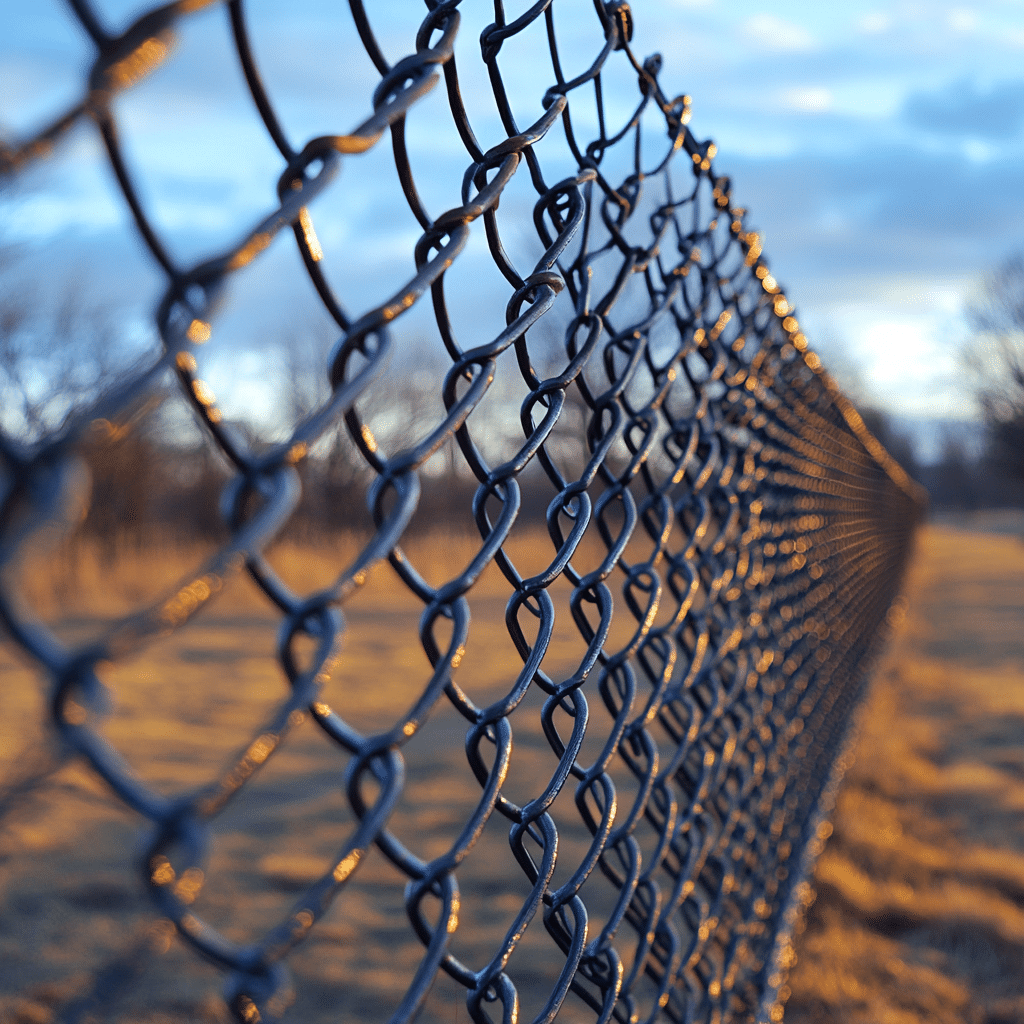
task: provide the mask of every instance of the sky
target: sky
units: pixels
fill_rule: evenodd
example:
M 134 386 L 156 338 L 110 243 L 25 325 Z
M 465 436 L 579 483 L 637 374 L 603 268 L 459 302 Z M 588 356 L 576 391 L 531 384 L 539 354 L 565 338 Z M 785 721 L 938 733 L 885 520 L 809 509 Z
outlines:
M 641 58 L 660 51 L 664 91 L 692 96 L 694 135 L 717 142 L 716 170 L 732 177 L 734 200 L 744 206 L 814 348 L 871 403 L 907 420 L 967 420 L 977 415 L 959 354 L 970 336 L 961 312 L 985 274 L 1024 243 L 1024 0 L 965 3 L 754 3 L 743 0 L 636 0 L 634 48 Z M 281 161 L 258 121 L 231 51 L 224 11 L 218 8 L 185 19 L 172 58 L 115 104 L 128 155 L 159 229 L 183 263 L 219 252 L 272 210 Z M 22 246 L 24 272 L 83 276 L 94 290 L 134 309 L 141 323 L 159 297 L 161 280 L 132 230 L 94 130 L 88 123 L 66 138 L 52 159 L 0 195 L 0 238 Z M 377 75 L 358 45 L 347 5 L 331 0 L 249 0 L 246 7 L 262 72 L 292 141 L 351 129 L 366 116 Z M 312 211 L 339 288 L 356 303 L 383 298 L 407 277 L 418 228 L 396 195 L 388 145 L 344 162 L 340 178 Z M 21 139 L 80 97 L 90 44 L 59 2 L 0 0 L 0 132 Z M 261 330 L 302 330 L 310 298 L 291 246 L 276 245 L 235 283 L 221 326 L 231 357 L 209 371 L 229 402 L 259 404 L 254 395 L 272 385 L 259 352 Z M 454 132 L 446 128 L 443 90 L 438 88 L 409 119 L 410 145 L 429 209 L 455 206 L 458 180 L 468 161 Z M 478 33 L 491 19 L 491 4 L 466 0 L 457 53 L 470 111 L 481 137 L 501 138 L 479 63 Z M 556 0 L 555 12 L 567 64 L 582 67 L 598 47 L 591 0 Z M 389 59 L 407 53 L 425 6 L 407 0 L 366 5 Z M 510 45 L 507 76 L 512 93 L 538 103 L 548 80 L 530 47 Z M 500 281 L 467 281 L 466 321 L 492 316 Z M 115 0 L 95 5 L 107 26 L 125 26 L 139 5 Z M 609 106 L 633 101 L 635 80 L 609 78 Z

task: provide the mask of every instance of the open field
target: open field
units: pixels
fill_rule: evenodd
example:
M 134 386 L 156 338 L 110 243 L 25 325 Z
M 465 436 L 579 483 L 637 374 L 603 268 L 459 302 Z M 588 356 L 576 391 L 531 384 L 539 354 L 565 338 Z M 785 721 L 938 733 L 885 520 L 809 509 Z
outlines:
M 1024 1020 L 1024 558 L 1020 518 L 1004 515 L 960 523 L 970 530 L 956 530 L 951 522 L 924 530 L 908 583 L 909 612 L 874 683 L 862 715 L 856 760 L 840 792 L 832 835 L 815 871 L 816 899 L 800 942 L 785 1019 L 792 1024 L 1008 1024 Z
M 139 820 L 80 764 L 58 764 L 48 743 L 39 684 L 7 651 L 0 662 L 0 773 L 16 806 L 0 823 L 0 1020 L 7 1024 L 89 1019 L 134 1022 L 225 1020 L 219 975 L 160 926 L 137 875 L 143 833 Z M 217 778 L 265 723 L 287 686 L 275 655 L 280 616 L 243 576 L 186 629 L 154 644 L 142 657 L 100 670 L 113 700 L 101 732 L 128 760 L 137 776 L 164 793 L 182 792 Z M 327 871 L 355 824 L 343 791 L 348 756 L 307 720 L 216 820 L 214 848 L 194 911 L 236 942 L 250 941 L 288 916 L 297 894 Z M 403 899 L 406 878 L 373 848 L 325 917 L 288 959 L 299 995 L 289 1018 L 298 1021 L 386 1021 L 401 999 L 424 953 L 409 925 Z M 387 729 L 423 689 L 431 670 L 417 635 L 422 604 L 384 564 L 375 568 L 365 586 L 346 605 L 342 655 L 322 696 L 364 734 Z M 407 782 L 389 827 L 408 848 L 426 860 L 451 848 L 480 798 L 481 788 L 466 761 L 464 721 L 444 698 L 404 750 Z M 59 634 L 79 642 L 183 576 L 186 556 L 170 550 L 107 568 L 88 553 L 61 575 L 36 577 L 33 601 Z M 495 813 L 459 871 L 460 923 L 450 949 L 473 969 L 485 965 L 499 947 L 531 889 L 509 848 L 507 821 Z M 473 624 L 458 673 L 459 682 L 479 706 L 504 696 L 522 664 L 503 623 L 508 586 L 492 564 L 471 593 Z M 539 727 L 541 695 L 532 687 L 519 708 L 511 764 L 502 792 L 520 805 L 542 794 L 558 762 Z M 537 919 L 522 941 L 508 970 L 520 989 L 524 1019 L 537 1015 L 565 961 Z M 305 591 L 328 583 L 358 545 L 313 553 L 282 545 L 271 557 L 277 571 Z M 559 829 L 559 860 L 552 886 L 566 883 L 591 843 L 569 785 L 551 807 Z M 405 553 L 437 585 L 475 554 L 472 542 L 452 536 Z M 442 975 L 420 1017 L 423 1021 L 467 1022 L 464 988 Z M 555 631 L 544 666 L 568 674 L 579 661 L 585 644 L 571 623 Z M 596 871 L 584 886 L 593 931 L 615 904 L 616 889 Z M 551 542 L 532 531 L 512 547 L 523 574 L 540 570 Z M 592 763 L 611 727 L 609 713 L 595 700 L 581 759 Z M 637 784 L 623 765 L 611 770 L 622 805 L 631 805 Z M 620 646 L 631 631 L 622 615 L 609 642 Z M 564 580 L 550 588 L 560 601 L 569 593 Z
M 948 523 L 925 530 L 908 587 L 909 611 L 863 712 L 857 761 L 840 796 L 834 831 L 816 873 L 817 898 L 798 949 L 787 1022 L 966 1022 L 986 1024 L 1024 1020 L 1024 591 L 1024 551 L 1014 519 L 964 531 Z M 13 808 L 0 822 L 0 1020 L 5 1024 L 48 1024 L 52 1021 L 223 1021 L 219 973 L 200 962 L 156 921 L 137 876 L 141 824 L 81 766 L 59 762 L 43 728 L 44 704 L 31 671 L 0 651 L 0 775 Z M 114 699 L 103 732 L 144 779 L 168 793 L 214 777 L 264 721 L 284 685 L 275 656 L 276 614 L 241 580 L 189 628 L 103 675 Z M 222 817 L 197 912 L 240 941 L 285 916 L 297 892 L 323 871 L 353 823 L 338 789 L 346 759 L 307 722 Z M 407 925 L 402 899 L 404 878 L 374 851 L 327 916 L 289 960 L 297 981 L 296 1021 L 386 1020 L 414 971 L 423 949 Z M 343 655 L 327 699 L 363 730 L 383 728 L 422 685 L 429 668 L 416 636 L 420 602 L 392 581 L 385 565 L 347 607 Z M 480 792 L 461 751 L 465 725 L 446 704 L 407 748 L 408 780 L 394 829 L 420 856 L 434 856 L 449 845 Z M 33 600 L 64 636 L 81 638 L 181 575 L 184 555 L 169 553 L 109 570 L 88 556 L 63 576 L 39 580 Z M 529 888 L 508 850 L 505 824 L 495 820 L 460 871 L 463 907 L 453 951 L 474 966 L 500 942 Z M 474 592 L 474 627 L 459 675 L 479 703 L 506 691 L 509 665 L 520 663 L 504 631 L 502 581 L 487 575 Z M 532 927 L 509 969 L 524 995 L 520 1019 L 531 1020 L 562 964 L 541 927 Z M 508 794 L 521 802 L 542 791 L 555 760 L 542 735 L 517 731 Z M 274 558 L 282 575 L 322 586 L 345 559 L 345 550 L 309 553 L 283 547 Z M 425 1021 L 467 1021 L 462 992 L 442 978 L 425 1008 Z M 577 862 L 588 838 L 570 799 L 555 803 L 566 864 Z M 449 572 L 469 551 L 454 537 L 440 558 L 426 551 L 410 553 L 426 574 Z M 580 639 L 568 632 L 553 640 L 552 657 L 574 663 Z M 586 900 L 601 912 L 614 891 L 596 875 Z M 520 557 L 529 570 L 530 539 L 525 537 Z

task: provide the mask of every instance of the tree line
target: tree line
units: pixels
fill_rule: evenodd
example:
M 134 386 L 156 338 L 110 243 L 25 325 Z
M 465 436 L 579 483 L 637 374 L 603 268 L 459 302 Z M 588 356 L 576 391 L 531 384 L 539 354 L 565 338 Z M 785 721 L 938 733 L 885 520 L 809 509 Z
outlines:
M 79 454 L 90 470 L 93 496 L 78 534 L 114 552 L 122 544 L 142 546 L 157 538 L 175 543 L 198 538 L 222 539 L 226 532 L 219 513 L 220 495 L 232 471 L 219 451 L 207 442 L 169 380 L 165 393 L 158 393 L 124 425 L 96 421 L 81 443 Z M 907 471 L 930 491 L 933 507 L 959 509 L 1024 505 L 1024 257 L 1008 260 L 986 280 L 966 312 L 975 334 L 965 358 L 987 428 L 985 451 L 978 458 L 955 435 L 947 438 L 939 462 L 922 466 L 910 442 L 879 409 L 861 409 L 866 425 Z M 109 381 L 131 364 L 131 353 L 120 347 L 117 312 L 86 302 L 84 286 L 70 281 L 54 302 L 23 287 L 5 289 L 0 304 L 0 383 L 5 397 L 0 419 L 4 431 L 30 443 L 58 425 L 74 410 L 91 404 Z M 329 533 L 373 528 L 362 497 L 373 475 L 341 423 L 299 464 L 304 496 L 287 529 L 297 539 L 314 539 Z M 416 367 L 392 380 L 389 391 L 359 410 L 375 430 L 386 436 L 390 452 L 410 444 L 430 419 L 439 416 L 437 390 L 445 369 L 440 355 L 431 359 L 427 345 Z M 326 397 L 322 371 L 331 339 L 325 330 L 311 330 L 301 337 L 281 335 L 267 361 L 278 367 L 282 419 L 294 422 Z M 423 492 L 414 527 L 446 522 L 453 530 L 473 528 L 471 508 L 475 485 L 449 444 L 422 473 Z M 570 474 L 582 470 L 585 409 L 569 404 L 550 444 Z M 482 436 L 499 447 L 520 429 L 514 396 L 500 395 Z M 524 477 L 524 514 L 541 520 L 552 491 L 533 465 Z M 11 268 L 12 257 L 0 249 L 0 281 Z
M 963 439 L 953 434 L 945 439 L 940 459 L 935 464 L 919 465 L 906 453 L 906 444 L 896 439 L 886 445 L 896 457 L 906 459 L 905 468 L 928 489 L 933 507 L 963 510 L 1002 507 L 1024 507 L 1024 253 L 1012 254 L 984 278 L 964 310 L 971 336 L 960 356 L 965 378 L 972 390 L 985 427 L 985 443 L 980 454 L 972 453 Z

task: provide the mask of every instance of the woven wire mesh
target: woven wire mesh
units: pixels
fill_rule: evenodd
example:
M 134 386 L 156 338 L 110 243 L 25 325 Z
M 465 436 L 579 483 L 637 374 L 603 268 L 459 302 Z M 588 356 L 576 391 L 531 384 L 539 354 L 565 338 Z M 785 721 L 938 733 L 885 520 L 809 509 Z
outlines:
M 284 1017 L 295 992 L 286 964 L 329 913 L 346 918 L 345 896 L 376 848 L 405 882 L 403 905 L 422 951 L 399 999 L 379 1012 L 397 1023 L 415 1017 L 440 974 L 460 988 L 473 1021 L 515 1021 L 528 985 L 536 1020 L 780 1020 L 777 998 L 856 704 L 883 633 L 921 507 L 915 490 L 824 373 L 725 178 L 713 169 L 714 146 L 689 132 L 689 98 L 662 92 L 660 58 L 634 55 L 630 6 L 543 1 L 513 13 L 499 0 L 479 46 L 505 136 L 488 148 L 475 132 L 459 89 L 460 0 L 428 1 L 423 23 L 408 28 L 406 56 L 389 63 L 374 34 L 374 12 L 350 0 L 356 30 L 380 77 L 361 122 L 345 133 L 294 142 L 261 81 L 242 0 L 225 4 L 241 70 L 282 163 L 275 206 L 236 245 L 193 266 L 178 265 L 151 219 L 122 143 L 114 100 L 168 59 L 175 25 L 211 4 L 185 0 L 150 10 L 119 34 L 108 32 L 86 0 L 70 4 L 96 49 L 83 101 L 30 141 L 0 150 L 6 175 L 47 159 L 74 124 L 94 123 L 141 237 L 167 281 L 155 318 L 162 347 L 148 362 L 32 444 L 4 436 L 0 609 L 10 640 L 43 671 L 55 730 L 125 804 L 150 822 L 140 877 L 160 912 L 186 943 L 225 972 L 228 1004 L 241 1021 Z M 233 470 L 219 507 L 231 539 L 172 592 L 79 645 L 60 641 L 20 599 L 22 553 L 39 527 L 66 515 L 78 444 L 96 421 L 127 422 L 142 399 L 165 402 L 169 375 Z M 208 785 L 168 794 L 145 783 L 101 731 L 100 666 L 121 663 L 194 622 L 233 577 L 247 572 L 281 619 L 276 658 L 288 688 L 272 715 Z M 301 730 L 320 730 L 331 742 L 351 826 L 343 842 L 284 915 L 244 941 L 230 939 L 195 910 L 220 818 Z M 339 339 L 322 371 L 331 395 L 276 444 L 257 444 L 225 420 L 198 373 L 197 348 L 217 345 L 217 312 L 236 275 L 288 229 Z M 404 200 L 422 228 L 407 281 L 388 301 L 364 310 L 324 273 L 332 255 L 315 234 L 317 197 L 337 186 L 337 170 L 390 138 Z M 363 732 L 346 716 L 346 695 L 332 683 L 345 664 L 346 609 L 385 559 L 420 605 L 419 641 L 428 661 L 411 702 L 392 705 L 387 727 Z M 328 587 L 295 588 L 276 575 L 265 555 L 301 500 L 301 464 L 342 420 L 370 472 L 345 497 L 370 509 L 372 534 Z M 451 366 L 435 386 L 445 412 L 401 450 L 384 450 L 360 407 L 377 380 L 389 380 L 401 318 L 428 302 Z M 478 785 L 454 833 L 429 855 L 403 825 L 406 759 L 444 706 L 462 716 L 466 763 Z M 451 443 L 477 484 L 471 512 L 480 536 L 464 566 L 433 586 L 401 545 L 417 510 L 425 464 Z M 427 212 L 406 140 L 406 124 L 429 91 L 442 88 L 467 156 L 447 209 Z M 502 692 L 474 701 L 471 604 L 481 576 L 495 565 L 503 577 L 505 626 L 519 660 L 501 664 Z M 504 331 L 457 338 L 445 278 L 458 263 L 490 258 L 507 283 Z M 459 886 L 472 865 L 485 875 L 517 874 L 520 895 L 496 942 L 457 946 L 470 907 Z M 506 351 L 522 379 L 521 441 L 499 462 L 488 461 L 486 397 Z M 525 267 L 503 245 L 502 194 L 524 178 L 536 193 L 532 222 L 544 256 Z M 545 490 L 547 547 L 539 570 L 523 573 L 510 543 L 527 483 Z M 555 17 L 590 20 L 603 44 L 579 76 L 563 75 Z M 532 95 L 512 95 L 505 85 L 509 41 L 530 30 L 545 40 Z M 637 84 L 630 115 L 611 125 L 602 82 L 620 64 Z M 544 143 L 557 135 L 576 169 L 556 182 L 545 172 Z M 576 659 L 567 667 L 548 654 L 561 629 L 577 636 Z M 480 838 L 500 818 L 508 835 L 503 857 Z M 383 662 L 362 685 L 382 688 L 401 668 Z M 324 955 L 344 959 L 363 941 L 358 930 Z M 546 752 L 521 761 L 513 735 Z M 610 154 L 624 154 L 625 176 L 612 178 Z M 548 965 L 544 976 L 520 969 L 531 956 Z

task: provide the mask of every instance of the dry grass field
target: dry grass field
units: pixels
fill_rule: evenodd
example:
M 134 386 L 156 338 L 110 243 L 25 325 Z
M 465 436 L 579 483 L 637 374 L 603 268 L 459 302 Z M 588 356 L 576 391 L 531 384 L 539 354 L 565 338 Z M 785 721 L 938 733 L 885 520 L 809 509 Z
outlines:
M 56 763 L 47 736 L 40 685 L 8 650 L 0 652 L 0 774 L 14 810 L 0 819 L 0 1019 L 3 1024 L 45 1024 L 60 1020 L 162 1022 L 227 1020 L 219 995 L 222 977 L 159 926 L 139 879 L 142 824 L 80 763 Z M 287 686 L 274 652 L 281 617 L 242 576 L 201 617 L 132 660 L 99 669 L 112 701 L 101 732 L 125 757 L 138 777 L 165 794 L 186 791 L 218 778 L 264 723 Z M 327 871 L 354 825 L 343 791 L 347 756 L 307 720 L 216 820 L 216 838 L 195 912 L 234 941 L 249 942 L 288 916 L 297 894 Z M 398 1005 L 424 953 L 409 925 L 402 898 L 407 878 L 372 848 L 327 915 L 288 959 L 299 994 L 290 1018 L 299 1021 L 386 1021 Z M 421 605 L 386 564 L 376 567 L 346 608 L 342 653 L 323 697 L 363 734 L 387 729 L 423 688 L 431 670 L 417 635 Z M 406 787 L 388 827 L 417 855 L 428 860 L 451 848 L 481 795 L 463 750 L 467 724 L 444 699 L 405 748 Z M 117 616 L 164 591 L 201 557 L 168 550 L 105 568 L 89 551 L 57 573 L 36 576 L 31 600 L 58 633 L 79 643 Z M 461 907 L 451 950 L 465 963 L 480 969 L 497 950 L 531 890 L 508 845 L 508 822 L 494 814 L 459 872 Z M 508 585 L 492 565 L 471 594 L 473 624 L 458 673 L 459 684 L 482 706 L 506 694 L 522 663 L 503 624 Z M 503 792 L 520 805 L 541 794 L 558 763 L 539 727 L 541 696 L 533 687 L 516 713 L 515 747 Z M 520 989 L 522 1018 L 538 1014 L 565 961 L 538 920 L 527 932 L 508 971 Z M 282 545 L 270 558 L 278 572 L 303 592 L 328 584 L 357 549 L 355 542 L 314 552 Z M 559 829 L 559 862 L 551 885 L 566 883 L 591 843 L 568 786 L 551 807 Z M 476 551 L 465 538 L 434 538 L 406 549 L 411 562 L 435 585 L 451 577 Z M 435 984 L 420 1020 L 448 1024 L 468 1021 L 464 989 L 443 975 Z M 568 674 L 579 662 L 585 644 L 569 622 L 554 632 L 545 665 Z M 523 573 L 540 571 L 551 542 L 532 531 L 513 542 L 514 561 Z M 614 904 L 617 890 L 596 872 L 584 892 L 594 929 Z M 595 760 L 612 721 L 596 700 L 581 759 Z M 631 805 L 637 782 L 623 766 L 612 773 L 621 802 Z M 621 645 L 632 632 L 621 615 L 609 643 Z M 570 587 L 560 580 L 551 590 L 564 607 Z
M 932 526 L 924 531 L 908 587 L 908 613 L 863 710 L 857 760 L 840 795 L 833 834 L 815 874 L 819 894 L 800 942 L 785 1019 L 795 1023 L 1024 1022 L 1024 592 L 1024 548 L 1016 522 Z M 0 651 L 0 787 L 10 811 L 0 821 L 0 1020 L 5 1024 L 48 1024 L 52 1021 L 223 1021 L 219 974 L 184 949 L 155 919 L 137 876 L 141 824 L 81 765 L 60 761 L 44 727 L 44 702 L 33 674 L 6 649 Z M 114 701 L 102 730 L 144 780 L 168 793 L 214 777 L 264 720 L 284 685 L 274 655 L 277 616 L 242 580 L 188 629 L 103 674 Z M 307 722 L 222 817 L 197 912 L 240 941 L 285 916 L 297 891 L 323 871 L 353 823 L 338 789 L 346 759 Z M 296 1021 L 387 1020 L 423 950 L 405 923 L 401 875 L 378 855 L 371 855 L 328 915 L 289 960 L 297 981 Z M 328 699 L 364 731 L 382 727 L 423 683 L 427 663 L 415 635 L 420 602 L 392 586 L 385 566 L 349 604 L 342 660 Z M 450 708 L 437 714 L 407 748 L 408 784 L 394 821 L 396 832 L 422 856 L 434 856 L 450 843 L 480 791 L 462 755 L 463 725 Z M 90 556 L 39 583 L 31 599 L 64 637 L 82 638 L 182 575 L 184 555 L 169 553 L 131 560 L 112 573 Z M 528 887 L 509 853 L 503 824 L 495 821 L 460 871 L 464 908 L 453 951 L 473 966 L 500 941 Z M 486 576 L 474 593 L 474 624 L 459 680 L 471 678 L 478 702 L 507 689 L 509 659 L 519 663 L 504 630 L 502 581 Z M 520 1019 L 531 1019 L 558 971 L 541 928 L 532 928 L 509 970 L 525 995 Z M 540 792 L 555 760 L 542 736 L 519 729 L 509 778 L 515 800 Z M 274 557 L 283 576 L 326 584 L 347 552 L 305 552 L 284 547 Z M 431 995 L 423 1020 L 451 1024 L 468 1020 L 460 990 L 443 979 Z M 586 837 L 570 802 L 555 805 L 567 864 L 582 849 Z M 466 553 L 455 538 L 437 553 L 411 552 L 429 571 L 443 574 Z M 569 634 L 554 638 L 553 655 L 572 663 L 580 641 Z M 598 909 L 614 895 L 609 887 L 586 895 Z
M 815 885 L 818 895 L 797 948 L 798 962 L 788 981 L 792 991 L 784 1019 L 791 1024 L 1011 1024 L 1024 1021 L 1024 567 L 1023 521 L 1009 515 L 926 528 L 907 585 L 908 613 L 863 707 L 855 762 L 839 794 L 832 835 L 816 868 Z

